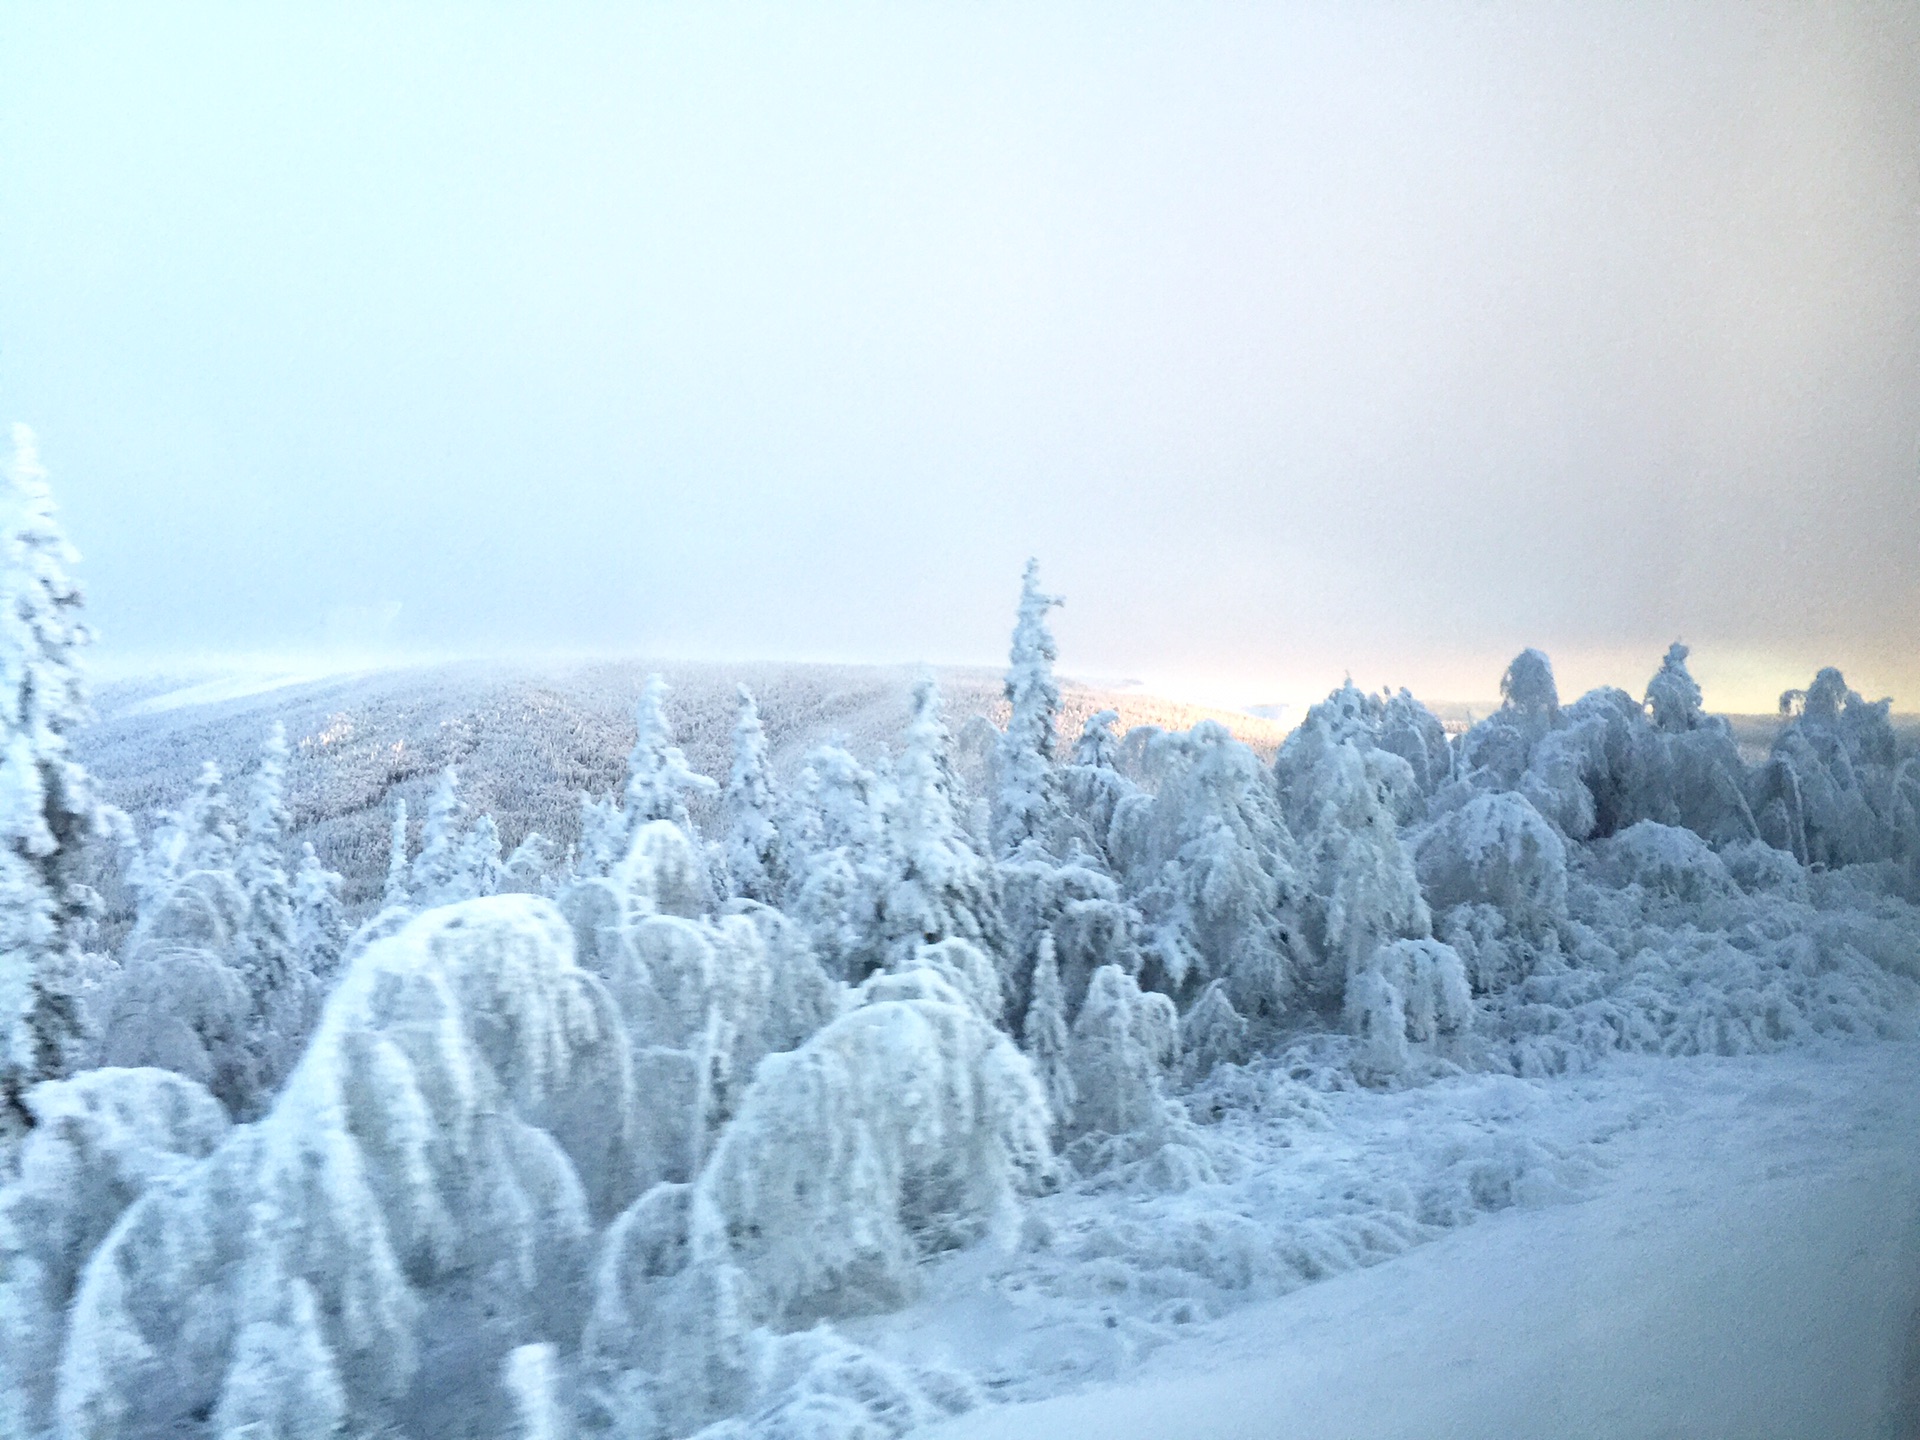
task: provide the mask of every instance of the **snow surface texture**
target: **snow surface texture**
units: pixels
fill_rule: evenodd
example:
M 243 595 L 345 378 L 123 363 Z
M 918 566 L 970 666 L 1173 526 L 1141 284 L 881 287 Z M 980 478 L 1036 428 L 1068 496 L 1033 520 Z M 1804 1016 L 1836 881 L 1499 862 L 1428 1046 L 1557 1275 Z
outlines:
M 791 743 L 780 708 L 725 689 L 701 709 L 734 743 L 731 765 L 704 762 L 663 679 L 641 688 L 626 767 L 583 783 L 566 847 L 504 833 L 476 798 L 515 736 L 478 733 L 410 810 L 368 807 L 368 889 L 344 910 L 324 869 L 298 864 L 279 778 L 290 752 L 273 735 L 250 773 L 245 827 L 228 816 L 216 766 L 148 839 L 123 821 L 135 923 L 84 998 L 105 1058 L 139 1061 L 29 1091 L 35 1124 L 0 1195 L 0 1291 L 38 1358 L 0 1372 L 17 1433 L 94 1440 L 125 1436 L 898 1436 L 969 1411 L 1119 1380 L 1156 1350 L 1229 1355 L 1250 1308 L 1367 1269 L 1501 1213 L 1624 1194 L 1619 1153 L 1653 1154 L 1732 1082 L 1762 1111 L 1868 1127 L 1909 1121 L 1920 958 L 1920 762 L 1885 713 L 1822 671 L 1758 767 L 1705 711 L 1675 646 L 1639 700 L 1607 690 L 1561 706 L 1546 657 L 1526 651 L 1507 672 L 1500 711 L 1454 740 L 1412 696 L 1336 691 L 1266 763 L 1213 719 L 1177 732 L 1093 712 L 1068 746 L 1043 593 L 1030 569 L 1015 638 L 1007 731 L 969 720 L 955 736 L 933 681 L 915 683 L 893 747 Z M 1911 1233 L 1911 1171 L 1891 1166 L 1864 1212 L 1842 1174 L 1834 1211 L 1868 1243 L 1893 1206 Z M 1886 1401 L 1885 1328 L 1858 1307 L 1863 1390 Z M 1796 1162 L 1821 1178 L 1838 1162 L 1804 1133 Z M 1747 1208 L 1745 1233 L 1765 1252 L 1765 1214 Z M 1221 1407 L 1267 1403 L 1228 1385 Z

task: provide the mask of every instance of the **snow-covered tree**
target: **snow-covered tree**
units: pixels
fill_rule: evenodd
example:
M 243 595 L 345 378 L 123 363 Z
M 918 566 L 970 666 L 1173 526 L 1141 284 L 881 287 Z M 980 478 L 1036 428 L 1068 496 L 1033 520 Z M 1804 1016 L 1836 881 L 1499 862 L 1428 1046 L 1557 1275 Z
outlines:
M 1011 855 L 1026 843 L 1046 843 L 1055 808 L 1053 772 L 1060 694 L 1052 669 L 1058 651 L 1046 622 L 1048 610 L 1063 603 L 1062 598 L 1039 590 L 1037 560 L 1030 559 L 1025 568 L 1005 687 L 1011 713 L 998 755 L 998 786 L 992 814 L 994 850 L 1001 856 Z
M 1178 1123 L 1164 1092 L 1165 1081 L 1179 1060 L 1179 1026 L 1174 1006 L 1164 995 L 1141 991 L 1133 979 L 1117 967 L 1107 965 L 1093 974 L 1085 1001 L 1073 1026 L 1070 1053 L 1077 1103 L 1074 1115 L 1074 1131 L 1115 1137 L 1138 1136 L 1157 1141 Z
M 1459 1036 L 1472 1027 L 1474 1012 L 1468 978 L 1461 957 L 1449 946 L 1428 938 L 1407 938 L 1378 946 L 1356 966 L 1347 983 L 1345 1007 L 1348 1026 L 1363 1042 L 1363 1065 L 1379 1074 L 1392 1075 L 1407 1071 L 1412 1057 L 1410 1043 L 1430 1046 Z
M 1031 994 L 1023 1026 L 1024 1048 L 1045 1093 L 1055 1121 L 1056 1132 L 1072 1123 L 1077 1103 L 1077 1090 L 1072 1072 L 1066 1008 L 1052 935 L 1043 933 L 1032 979 Z
M 504 873 L 501 842 L 498 828 L 491 814 L 483 813 L 474 820 L 462 837 L 459 870 L 466 884 L 467 893 L 459 898 L 483 898 L 499 892 Z
M 155 1184 L 172 1183 L 221 1142 L 228 1130 L 227 1114 L 202 1087 L 166 1070 L 105 1068 L 83 1071 L 69 1080 L 42 1083 L 26 1097 L 36 1123 L 21 1148 L 18 1174 L 0 1190 L 0 1433 L 23 1440 L 54 1435 L 53 1403 L 67 1312 L 85 1264 L 125 1209 Z
M 499 893 L 541 894 L 546 892 L 553 880 L 558 858 L 553 842 L 537 831 L 530 831 L 508 857 L 502 869 L 497 889 Z
M 294 936 L 303 966 L 322 987 L 329 983 L 344 957 L 349 932 L 339 894 L 342 877 L 319 862 L 312 842 L 303 842 L 300 862 L 293 878 Z
M 726 853 L 727 867 L 735 896 L 776 905 L 785 894 L 788 880 L 785 846 L 775 819 L 778 809 L 765 735 L 752 692 L 743 684 L 739 686 L 732 764 L 725 795 L 729 826 Z
M 421 834 L 421 849 L 413 860 L 410 873 L 410 889 L 422 909 L 451 901 L 461 886 L 462 846 L 468 807 L 459 794 L 457 773 L 452 765 L 441 771 L 430 798 Z
M 886 822 L 887 798 L 878 775 L 863 766 L 841 746 L 827 744 L 809 753 L 782 829 L 789 840 L 790 881 L 786 907 L 830 972 L 844 979 L 857 979 L 886 962 L 880 912 L 881 898 L 889 873 Z
M 1666 733 L 1680 733 L 1699 728 L 1705 719 L 1702 690 L 1687 668 L 1688 647 L 1677 641 L 1669 647 L 1658 671 L 1648 684 L 1645 703 L 1656 728 Z
M 236 853 L 235 875 L 247 904 L 245 939 L 238 963 L 252 1000 L 248 1042 L 256 1053 L 256 1072 L 260 1084 L 271 1089 L 294 1063 L 317 1011 L 318 985 L 300 950 L 296 934 L 292 886 L 284 866 L 284 850 L 289 818 L 284 802 L 284 779 L 288 753 L 283 726 L 276 723 L 267 737 L 249 787 L 245 831 Z
M 629 838 L 645 823 L 667 819 L 692 835 L 693 828 L 685 797 L 717 793 L 716 782 L 693 771 L 674 742 L 674 732 L 663 707 L 669 688 L 663 677 L 655 673 L 647 679 L 637 709 L 637 738 L 629 759 L 622 808 Z
M 1291 859 L 1293 847 L 1272 782 L 1252 753 L 1217 722 L 1203 721 L 1186 734 L 1156 733 L 1145 746 L 1144 760 L 1158 774 L 1157 790 L 1132 795 L 1114 815 L 1112 849 L 1131 898 L 1145 918 L 1147 946 L 1164 985 L 1176 994 L 1197 995 L 1210 979 L 1225 979 L 1242 1014 L 1273 1016 L 1284 1007 L 1296 981 L 1298 884 Z
M 68 754 L 68 735 L 89 715 L 80 652 L 92 637 L 80 618 L 83 596 L 67 570 L 79 558 L 60 527 L 31 431 L 17 424 L 13 432 L 14 454 L 0 494 L 0 1151 L 32 1121 L 24 1096 L 36 1082 L 65 1075 L 80 1054 L 82 1017 L 76 993 L 77 933 L 91 911 L 91 893 L 83 883 L 84 847 L 101 826 L 87 774 Z
M 382 897 L 382 909 L 408 909 L 412 902 L 409 888 L 411 871 L 407 803 L 404 797 L 396 797 L 389 841 L 389 857 Z
M 433 911 L 359 955 L 332 998 L 313 1042 L 268 1115 L 234 1131 L 199 1165 L 141 1195 L 86 1266 L 70 1309 L 55 1406 L 64 1435 L 426 1433 L 468 1396 L 473 1433 L 491 1433 L 512 1404 L 492 1383 L 513 1350 L 554 1335 L 573 1340 L 589 1307 L 591 1235 L 633 1198 L 628 1137 L 634 1090 L 623 1028 L 603 985 L 572 962 L 565 921 L 543 900 L 504 896 Z
M 1014 1196 L 1042 1185 L 1051 1168 L 1048 1104 L 1025 1057 L 956 993 L 935 978 L 927 998 L 877 1000 L 848 1012 L 797 1050 L 765 1059 L 694 1189 L 692 1241 L 695 1260 L 739 1267 L 755 1317 L 795 1328 L 825 1316 L 892 1308 L 916 1293 L 920 1257 L 967 1243 L 1008 1218 Z
M 992 862 L 975 850 L 956 813 L 953 776 L 947 758 L 949 735 L 942 717 L 938 689 L 929 677 L 916 684 L 912 712 L 885 812 L 886 873 L 878 900 L 882 951 L 896 964 L 922 946 L 950 938 L 967 940 L 994 954 L 1005 948 Z
M 1410 764 L 1398 755 L 1373 746 L 1367 734 L 1337 740 L 1323 708 L 1317 706 L 1283 746 L 1276 762 L 1276 774 L 1289 827 L 1299 843 L 1311 895 L 1302 915 L 1311 956 L 1301 976 L 1307 996 L 1322 1004 L 1338 1001 L 1351 973 L 1380 944 L 1398 937 L 1426 937 L 1432 924 L 1410 856 L 1401 844 L 1394 816 L 1408 794 L 1417 795 L 1417 781 Z

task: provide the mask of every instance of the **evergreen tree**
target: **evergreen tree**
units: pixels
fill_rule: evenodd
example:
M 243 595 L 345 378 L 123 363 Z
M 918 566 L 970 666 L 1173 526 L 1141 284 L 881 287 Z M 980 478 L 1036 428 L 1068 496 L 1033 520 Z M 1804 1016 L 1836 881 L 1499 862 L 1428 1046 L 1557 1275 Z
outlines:
M 382 908 L 409 908 L 411 904 L 409 888 L 410 862 L 409 857 L 407 801 L 402 797 L 396 797 L 390 839 L 388 868 L 382 898 Z
M 1061 598 L 1039 590 L 1037 560 L 1029 560 L 1025 570 L 1004 691 L 1011 707 L 1008 726 L 1000 744 L 998 786 L 993 815 L 993 836 L 996 853 L 1006 857 L 1028 842 L 1045 842 L 1053 810 L 1053 768 L 1060 693 L 1052 668 L 1058 652 L 1046 622 L 1048 610 L 1063 603 Z
M 1024 1048 L 1049 1103 L 1058 1133 L 1072 1124 L 1078 1097 L 1072 1070 L 1065 1001 L 1052 935 L 1043 933 L 1032 979 L 1032 993 L 1023 1028 Z
M 997 891 L 991 863 L 974 849 L 958 819 L 954 801 L 955 782 L 947 758 L 949 740 L 935 683 L 928 677 L 917 684 L 894 789 L 886 808 L 887 879 L 881 893 L 881 919 L 884 947 L 890 962 L 909 956 L 921 945 L 951 938 L 970 940 L 996 956 L 1004 949 Z
M 1686 662 L 1690 652 L 1686 645 L 1675 641 L 1663 658 L 1660 669 L 1650 680 L 1646 694 L 1646 704 L 1656 728 L 1664 732 L 1679 733 L 1701 728 L 1706 719 L 1701 688 L 1689 672 Z
M 433 908 L 471 895 L 464 866 L 469 858 L 463 847 L 467 808 L 458 791 L 458 779 L 454 767 L 448 766 L 442 773 L 430 798 L 427 817 L 423 827 L 420 853 L 413 860 L 410 876 L 413 899 L 419 909 Z
M 87 775 L 68 755 L 68 733 L 88 718 L 87 700 L 79 653 L 92 637 L 79 615 L 84 597 L 66 570 L 78 558 L 55 518 L 55 510 L 30 430 L 14 427 L 14 459 L 6 471 L 0 534 L 0 855 L 0 1037 L 0 1140 L 32 1124 L 22 1096 L 36 1082 L 64 1075 L 75 1062 L 82 1031 L 74 978 L 78 960 L 77 932 L 91 912 L 91 893 L 82 882 L 83 846 L 101 826 Z
M 628 776 L 623 802 L 626 838 L 629 842 L 642 826 L 654 820 L 669 820 L 692 836 L 694 830 L 684 797 L 690 794 L 712 794 L 719 788 L 713 780 L 692 771 L 680 749 L 674 743 L 674 734 L 663 707 L 669 688 L 662 675 L 649 676 L 637 708 L 637 738 L 628 763 Z
M 320 864 L 312 843 L 303 843 L 301 858 L 293 880 L 294 935 L 304 968 L 323 984 L 331 978 L 344 956 L 348 932 L 339 893 L 342 877 Z
M 777 803 L 773 788 L 766 740 L 753 695 L 744 684 L 739 686 L 734 752 L 726 795 L 730 827 L 725 862 L 736 896 L 776 905 L 787 887 L 787 866 L 784 846 L 775 818 Z
M 496 823 L 491 815 L 483 813 L 469 827 L 460 843 L 460 859 L 458 869 L 464 888 L 458 899 L 479 898 L 499 893 L 504 873 L 501 841 Z
M 289 818 L 283 800 L 285 770 L 288 754 L 283 725 L 276 723 L 267 737 L 250 786 L 245 836 L 236 855 L 235 874 L 247 903 L 246 937 L 238 965 L 250 991 L 253 1009 L 249 1036 L 261 1082 L 271 1090 L 297 1057 L 311 1016 L 311 982 L 303 967 L 296 940 L 293 899 L 283 853 Z

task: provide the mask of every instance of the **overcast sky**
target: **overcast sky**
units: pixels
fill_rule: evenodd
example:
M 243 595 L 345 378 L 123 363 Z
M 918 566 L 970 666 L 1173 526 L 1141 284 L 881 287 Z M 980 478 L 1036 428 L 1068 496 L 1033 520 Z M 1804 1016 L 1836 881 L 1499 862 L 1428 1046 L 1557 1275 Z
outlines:
M 1505 657 L 1529 642 L 1555 655 L 1565 691 L 1606 680 L 1640 688 L 1668 640 L 1687 639 L 1712 704 L 1754 709 L 1831 659 L 1860 687 L 1920 709 L 1920 6 L 1702 5 L 406 5 L 85 7 L 0 0 L 0 417 L 36 427 L 110 662 L 189 652 L 606 650 L 677 657 L 990 661 L 1002 656 L 1021 564 L 1031 552 L 1070 602 L 1057 621 L 1064 669 L 1259 702 L 1321 691 L 1344 673 L 1445 698 L 1490 695 Z

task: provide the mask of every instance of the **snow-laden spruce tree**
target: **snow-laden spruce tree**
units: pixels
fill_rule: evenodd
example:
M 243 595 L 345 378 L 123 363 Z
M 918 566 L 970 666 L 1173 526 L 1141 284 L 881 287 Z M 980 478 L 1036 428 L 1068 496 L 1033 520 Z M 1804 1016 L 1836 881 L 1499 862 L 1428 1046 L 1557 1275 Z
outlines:
M 1009 1013 L 1016 1020 L 1025 1013 L 1033 973 L 1043 944 L 1052 947 L 1063 991 L 1063 1012 L 1069 1023 L 1078 1010 L 1093 971 L 1106 964 L 1117 964 L 1132 974 L 1141 970 L 1141 918 L 1099 856 L 1088 852 L 1076 839 L 1059 862 L 1034 846 L 997 865 L 1002 912 L 1008 937 L 1004 966 Z
M 1500 683 L 1503 706 L 1474 727 L 1462 738 L 1460 752 L 1461 763 L 1476 784 L 1485 789 L 1517 789 L 1538 743 L 1558 726 L 1561 716 L 1557 687 L 1549 658 L 1537 649 L 1527 648 L 1512 660 Z
M 407 884 L 413 903 L 422 910 L 474 897 L 475 889 L 466 865 L 471 858 L 465 846 L 468 810 L 459 792 L 458 777 L 453 765 L 442 770 L 431 796 L 422 830 L 420 851 L 413 859 Z
M 1030 1000 L 1027 1006 L 1022 1033 L 1025 1052 L 1034 1068 L 1054 1118 L 1055 1134 L 1071 1124 L 1077 1108 L 1078 1093 L 1071 1066 L 1070 1035 L 1067 1019 L 1066 1006 L 1052 935 L 1043 933 L 1032 979 Z
M 823 972 L 798 929 L 776 910 L 745 900 L 730 901 L 719 916 L 705 915 L 698 897 L 703 879 L 693 841 L 669 820 L 643 826 L 627 858 L 610 877 L 577 880 L 557 898 L 574 931 L 579 963 L 605 981 L 635 1048 L 636 1076 L 649 1101 L 635 1121 L 636 1172 L 647 1182 L 691 1180 L 718 1126 L 724 1123 L 762 1055 L 794 1047 L 841 1011 L 845 992 Z
M 396 797 L 389 839 L 389 856 L 381 903 L 383 909 L 406 909 L 411 907 L 412 900 L 409 888 L 411 870 L 407 803 L 404 797 Z
M 813 949 L 830 973 L 854 981 L 886 963 L 880 901 L 890 874 L 886 810 L 889 796 L 879 777 L 839 745 L 825 745 L 811 751 L 798 779 L 782 829 L 789 840 L 790 883 L 785 908 L 806 934 Z
M 244 834 L 236 852 L 235 875 L 247 904 L 244 943 L 237 962 L 250 994 L 249 1044 L 255 1055 L 255 1072 L 259 1085 L 272 1090 L 297 1060 L 318 1010 L 319 984 L 298 945 L 292 887 L 283 862 L 289 818 L 284 802 L 285 770 L 289 754 L 283 726 L 276 722 L 267 736 L 249 786 Z
M 1118 769 L 1120 742 L 1113 732 L 1119 714 L 1110 709 L 1097 712 L 1086 720 L 1066 764 L 1058 772 L 1057 779 L 1064 824 L 1071 838 L 1109 865 L 1113 862 L 1108 846 L 1113 817 L 1125 797 L 1138 793 L 1139 787 Z
M 695 1188 L 691 1219 L 695 1261 L 737 1266 L 745 1277 L 752 1318 L 796 1328 L 827 1316 L 893 1308 L 917 1292 L 917 1260 L 929 1253 L 965 1244 L 1011 1219 L 1013 1197 L 1043 1185 L 1051 1167 L 1048 1104 L 1025 1057 L 942 979 L 931 977 L 921 999 L 876 999 L 838 1018 L 799 1049 L 765 1059 Z
M 1115 1158 L 1129 1158 L 1160 1142 L 1179 1128 L 1179 1117 L 1164 1093 L 1165 1082 L 1179 1062 L 1179 1025 L 1174 1005 L 1162 994 L 1141 991 L 1134 979 L 1114 965 L 1096 970 L 1071 1034 L 1070 1064 L 1077 1099 L 1071 1130 L 1082 1137 L 1106 1137 L 1090 1145 L 1082 1143 L 1069 1152 L 1082 1167 L 1090 1170 Z M 1127 1141 L 1116 1149 L 1108 1140 Z
M 776 819 L 779 806 L 774 790 L 766 737 L 752 692 L 743 684 L 739 686 L 732 763 L 725 795 L 728 819 L 727 866 L 735 896 L 771 905 L 780 903 L 786 892 L 788 880 L 785 846 Z
M 501 841 L 497 825 L 490 813 L 482 813 L 469 826 L 461 840 L 460 872 L 466 881 L 467 892 L 459 898 L 483 898 L 499 892 L 504 873 Z
M 1157 790 L 1128 797 L 1115 814 L 1111 847 L 1130 896 L 1146 920 L 1146 947 L 1163 983 L 1173 994 L 1196 996 L 1211 979 L 1225 979 L 1236 1007 L 1249 1016 L 1277 1016 L 1295 985 L 1298 884 L 1291 858 L 1293 847 L 1272 781 L 1252 752 L 1215 721 L 1203 721 L 1187 733 L 1155 733 L 1144 746 L 1144 761 L 1158 776 Z
M 997 788 L 991 813 L 995 854 L 1008 857 L 1027 844 L 1046 844 L 1056 809 L 1054 763 L 1060 694 L 1052 669 L 1058 652 L 1047 622 L 1048 610 L 1063 603 L 1063 598 L 1040 591 L 1037 560 L 1030 559 L 1025 568 L 1005 687 L 1010 713 L 997 758 Z
M 65 1081 L 43 1082 L 26 1097 L 36 1123 L 21 1148 L 19 1171 L 0 1191 L 0 1433 L 21 1440 L 41 1440 L 54 1434 L 53 1401 L 67 1314 L 85 1264 L 126 1208 L 154 1185 L 174 1182 L 225 1138 L 229 1125 L 223 1108 L 201 1087 L 169 1070 L 104 1068 L 84 1071 Z
M 1413 1045 L 1440 1052 L 1473 1026 L 1474 1006 L 1463 960 L 1451 947 L 1429 938 L 1406 938 L 1375 947 L 1351 973 L 1344 995 L 1347 1027 L 1362 1040 L 1361 1066 L 1383 1077 L 1405 1073 L 1413 1061 Z
M 693 826 L 686 802 L 688 795 L 711 795 L 719 789 L 714 781 L 693 771 L 674 741 L 674 732 L 663 705 L 670 689 L 662 676 L 654 674 L 647 679 L 637 709 L 637 738 L 629 759 L 622 808 L 629 837 L 645 824 L 657 820 L 669 820 L 692 836 Z
M 237 1117 L 250 1118 L 262 1100 L 263 1066 L 252 991 L 249 986 L 251 915 L 248 897 L 235 874 L 239 838 L 219 767 L 209 760 L 180 808 L 164 817 L 147 846 L 135 856 L 130 878 L 138 899 L 135 922 L 121 950 L 120 966 L 104 986 L 98 1005 L 99 1029 L 95 1059 L 104 1065 L 171 1069 L 207 1087 Z
M 1668 733 L 1681 733 L 1700 728 L 1706 721 L 1703 692 L 1688 670 L 1686 662 L 1690 653 L 1687 646 L 1676 641 L 1669 647 L 1659 669 L 1649 682 L 1646 693 L 1646 705 L 1656 729 Z
M 324 988 L 329 986 L 345 954 L 349 931 L 339 893 L 343 877 L 321 864 L 311 842 L 303 842 L 301 858 L 293 878 L 294 936 L 304 967 Z
M 313 1042 L 271 1110 L 258 1124 L 237 1128 L 198 1166 L 140 1195 L 86 1266 L 70 1311 L 55 1406 L 62 1435 L 78 1437 L 498 1433 L 515 1408 L 496 1378 L 518 1347 L 552 1340 L 572 1345 L 590 1305 L 590 1247 L 595 1231 L 631 1200 L 633 1088 L 623 1027 L 603 984 L 573 964 L 565 921 L 545 902 L 516 895 L 438 909 L 360 954 L 330 1000 Z
M 1351 976 L 1378 945 L 1399 937 L 1425 938 L 1432 922 L 1409 854 L 1401 844 L 1394 816 L 1419 784 L 1409 763 L 1398 755 L 1373 746 L 1367 736 L 1336 739 L 1323 706 L 1317 706 L 1283 746 L 1274 767 L 1288 825 L 1299 844 L 1309 892 L 1302 909 L 1308 953 L 1300 975 L 1306 997 L 1322 1005 L 1339 1001 Z
M 879 898 L 880 946 L 889 963 L 905 963 L 920 946 L 951 938 L 966 940 L 997 956 L 1005 947 L 993 863 L 977 851 L 958 819 L 954 778 L 948 760 L 949 735 L 941 713 L 940 693 L 931 678 L 922 678 L 915 687 L 912 712 L 885 810 L 886 871 Z
M 1812 862 L 1832 867 L 1893 858 L 1907 853 L 1901 751 L 1889 720 L 1891 700 L 1869 702 L 1849 687 L 1839 669 L 1821 669 L 1808 689 L 1783 694 L 1780 709 L 1790 719 L 1776 740 L 1764 781 L 1756 784 L 1756 798 L 1769 816 L 1769 839 Z
M 37 1082 L 64 1075 L 76 1063 L 83 1043 L 75 976 L 79 959 L 77 935 L 92 906 L 83 879 L 84 847 L 101 826 L 87 775 L 69 755 L 69 733 L 89 716 L 80 652 L 92 637 L 80 618 L 83 596 L 67 570 L 79 558 L 60 527 L 31 431 L 17 424 L 13 432 L 14 453 L 0 490 L 0 1155 L 32 1121 L 24 1095 Z
M 1568 921 L 1567 844 L 1555 830 L 1520 793 L 1498 792 L 1479 795 L 1460 808 L 1446 814 L 1419 836 L 1414 863 L 1441 937 L 1465 958 L 1476 991 L 1496 990 L 1525 977 L 1545 952 L 1557 951 L 1559 933 Z

